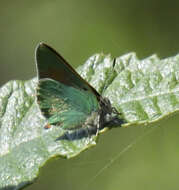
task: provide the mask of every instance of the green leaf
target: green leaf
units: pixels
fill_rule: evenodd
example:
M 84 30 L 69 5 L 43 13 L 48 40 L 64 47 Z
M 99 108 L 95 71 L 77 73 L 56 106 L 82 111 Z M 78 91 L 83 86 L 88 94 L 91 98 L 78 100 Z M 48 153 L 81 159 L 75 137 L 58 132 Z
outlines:
M 137 124 L 147 124 L 155 122 L 170 114 L 179 110 L 179 55 L 167 59 L 161 60 L 155 55 L 154 55 L 143 60 L 139 60 L 134 53 L 130 53 L 116 59 L 115 67 L 112 67 L 112 62 L 110 56 L 106 56 L 98 54 L 92 57 L 82 66 L 78 68 L 79 73 L 83 78 L 87 79 L 90 84 L 106 97 L 108 97 L 114 107 L 120 112 L 121 112 L 124 118 L 128 122 L 122 126 L 127 126 Z
M 0 189 L 19 189 L 32 182 L 37 177 L 40 167 L 42 167 L 46 161 L 55 156 L 61 156 L 69 158 L 75 156 L 84 150 L 96 144 L 96 136 L 90 137 L 86 136 L 80 139 L 55 141 L 55 139 L 66 132 L 60 128 L 55 126 L 45 131 L 46 120 L 42 115 L 36 102 L 36 96 L 35 91 L 37 84 L 37 80 L 33 79 L 25 82 L 21 81 L 11 81 L 3 86 L 0 90 Z M 82 66 L 77 69 L 81 76 L 85 79 L 104 96 L 108 97 L 115 108 L 122 113 L 127 122 L 124 126 L 140 124 L 146 124 L 154 122 L 179 110 L 179 56 L 163 60 L 159 60 L 155 55 L 141 61 L 136 58 L 135 54 L 131 53 L 118 58 L 114 64 L 112 57 L 101 54 L 97 54 L 93 56 Z

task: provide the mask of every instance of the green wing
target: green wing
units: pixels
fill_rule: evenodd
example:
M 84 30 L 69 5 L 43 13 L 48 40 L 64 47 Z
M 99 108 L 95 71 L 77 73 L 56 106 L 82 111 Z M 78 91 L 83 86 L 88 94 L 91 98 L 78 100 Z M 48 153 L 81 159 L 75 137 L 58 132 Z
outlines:
M 51 79 L 40 79 L 39 82 L 37 90 L 37 95 L 38 103 L 42 112 L 47 119 L 48 119 L 48 123 L 51 124 L 57 125 L 62 127 L 65 129 L 70 129 L 82 127 L 82 125 L 90 114 L 95 111 L 99 110 L 99 104 L 97 98 L 94 94 L 89 91 L 86 91 L 82 89 L 74 88 L 75 87 L 65 85 L 55 80 Z

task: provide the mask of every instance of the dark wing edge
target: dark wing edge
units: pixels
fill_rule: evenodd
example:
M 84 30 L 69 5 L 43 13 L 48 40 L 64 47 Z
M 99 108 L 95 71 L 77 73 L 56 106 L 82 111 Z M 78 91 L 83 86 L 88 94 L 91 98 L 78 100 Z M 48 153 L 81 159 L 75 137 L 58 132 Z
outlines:
M 74 78 L 77 77 L 79 82 L 82 84 L 83 84 L 83 90 L 89 90 L 93 92 L 91 93 L 94 93 L 98 100 L 99 102 L 100 100 L 100 94 L 86 81 L 75 71 L 71 65 L 67 63 L 67 62 L 58 52 L 48 45 L 42 42 L 41 42 L 37 45 L 35 53 L 35 59 L 37 71 L 38 80 L 42 79 L 49 78 L 56 80 L 65 84 L 68 83 L 68 85 L 71 85 L 75 87 L 75 86 L 72 84 L 76 82 L 74 80 L 70 81 L 71 80 L 66 81 L 66 75 L 67 75 L 70 73 L 71 75 L 71 72 Z M 54 54 L 54 58 L 55 57 L 59 60 L 59 64 L 63 64 L 65 69 L 66 68 L 67 68 L 69 72 L 64 71 L 66 70 L 60 71 L 57 70 L 59 69 L 54 69 L 53 72 L 47 71 L 49 72 L 43 72 L 43 69 L 40 69 L 43 67 L 41 63 L 42 61 L 39 60 L 42 55 L 43 57 L 43 50 L 49 50 L 50 53 Z M 59 73 L 61 72 L 62 75 L 61 79 Z M 80 85 L 79 84 L 80 83 L 76 83 L 76 86 Z M 81 88 L 80 86 L 78 87 Z M 55 74 L 55 78 L 54 76 Z M 67 78 L 68 80 L 68 77 Z

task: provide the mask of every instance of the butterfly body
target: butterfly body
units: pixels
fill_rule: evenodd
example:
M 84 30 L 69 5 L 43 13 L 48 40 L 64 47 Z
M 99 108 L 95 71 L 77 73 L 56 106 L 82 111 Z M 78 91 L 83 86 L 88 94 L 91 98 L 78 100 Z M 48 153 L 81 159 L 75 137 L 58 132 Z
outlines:
M 67 130 L 84 129 L 91 130 L 89 129 L 94 129 L 97 131 L 111 124 L 114 125 L 120 125 L 122 121 L 119 117 L 119 113 L 112 107 L 109 100 L 100 96 L 98 92 L 76 73 L 76 71 L 54 50 L 46 44 L 41 43 L 37 48 L 36 53 L 36 59 L 38 75 L 39 80 L 37 90 L 37 101 L 41 110 L 43 115 L 47 118 L 48 126 L 55 125 Z

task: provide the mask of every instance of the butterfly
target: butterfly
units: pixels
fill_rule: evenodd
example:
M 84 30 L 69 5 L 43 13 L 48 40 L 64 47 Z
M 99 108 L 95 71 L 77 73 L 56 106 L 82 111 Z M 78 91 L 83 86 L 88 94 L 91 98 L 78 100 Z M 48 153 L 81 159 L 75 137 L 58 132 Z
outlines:
M 110 125 L 114 126 L 119 126 L 124 121 L 119 118 L 119 114 L 116 109 L 111 106 L 109 99 L 103 97 L 89 84 L 68 64 L 62 56 L 49 46 L 44 43 L 40 43 L 36 49 L 36 61 L 38 81 L 37 94 L 37 101 L 39 106 L 42 113 L 47 119 L 48 124 L 44 127 L 48 129 L 52 125 L 58 126 L 66 130 L 71 130 L 84 129 L 90 131 L 90 130 L 96 133 L 100 130 Z

